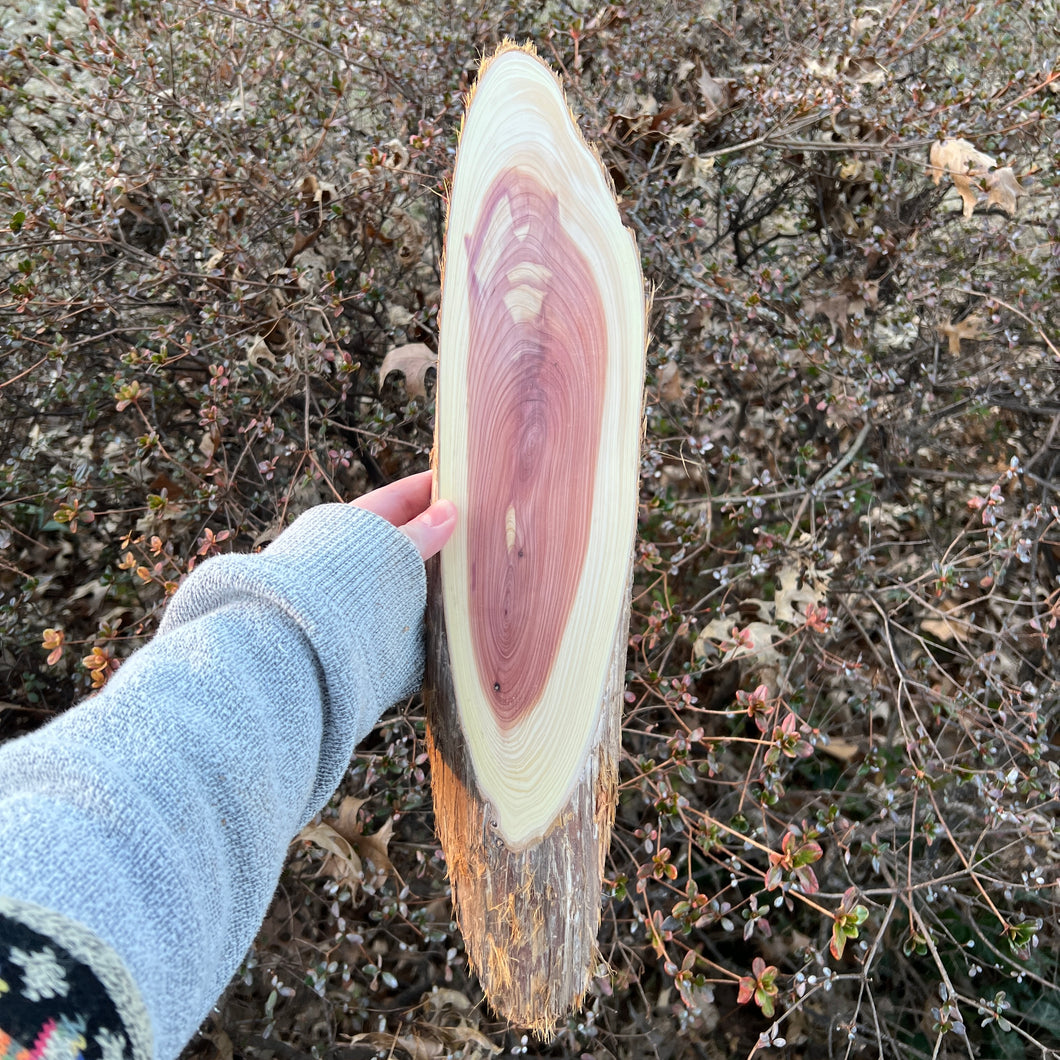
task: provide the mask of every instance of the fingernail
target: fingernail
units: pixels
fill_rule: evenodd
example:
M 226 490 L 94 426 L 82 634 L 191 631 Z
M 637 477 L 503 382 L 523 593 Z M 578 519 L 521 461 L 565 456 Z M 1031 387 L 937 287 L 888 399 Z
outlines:
M 442 525 L 454 518 L 456 514 L 455 506 L 450 500 L 442 499 L 434 503 L 425 511 L 421 517 L 422 522 L 429 527 L 437 527 Z

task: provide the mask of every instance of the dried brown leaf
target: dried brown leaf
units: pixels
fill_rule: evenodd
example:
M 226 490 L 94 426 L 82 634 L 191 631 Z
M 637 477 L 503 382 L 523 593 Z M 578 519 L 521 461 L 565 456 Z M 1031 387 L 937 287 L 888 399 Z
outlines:
M 866 282 L 861 285 L 860 290 L 855 288 L 848 291 L 843 291 L 826 299 L 814 300 L 807 300 L 806 309 L 813 316 L 822 315 L 828 319 L 832 326 L 834 334 L 842 334 L 847 337 L 851 318 L 863 319 L 867 308 L 875 308 L 878 301 L 878 283 Z
M 321 873 L 349 888 L 354 899 L 364 878 L 363 865 L 359 856 L 348 839 L 323 821 L 306 826 L 298 835 L 297 839 L 311 842 L 329 853 L 322 866 Z
M 473 1055 L 480 1056 L 491 1056 L 502 1052 L 502 1047 L 494 1044 L 485 1034 L 466 1021 L 461 1021 L 457 1026 L 444 1028 L 444 1037 L 448 1046 L 463 1049 L 470 1044 L 478 1047 Z
M 422 1000 L 424 1005 L 436 1012 L 440 1011 L 446 1008 L 452 1008 L 461 1013 L 468 1013 L 474 1006 L 472 1000 L 462 993 L 454 989 L 438 987 L 432 991 L 423 995 Z
M 951 178 L 964 204 L 963 211 L 965 217 L 971 216 L 978 202 L 982 180 L 996 165 L 995 159 L 977 150 L 969 141 L 962 139 L 950 139 L 932 144 L 929 154 L 929 172 L 936 186 L 946 174 Z
M 625 119 L 634 131 L 643 131 L 651 125 L 651 119 L 658 115 L 660 108 L 658 100 L 652 95 L 640 95 L 631 91 L 615 111 L 615 117 Z
M 954 640 L 962 644 L 967 642 L 972 628 L 968 622 L 957 614 L 959 605 L 950 601 L 943 601 L 934 617 L 921 620 L 920 627 L 924 632 L 934 637 L 943 644 Z
M 696 63 L 687 58 L 683 58 L 677 65 L 675 72 L 674 78 L 676 82 L 682 82 L 686 80 L 689 74 L 697 68 Z
M 838 174 L 841 180 L 847 181 L 852 183 L 870 180 L 874 168 L 872 162 L 858 157 L 853 157 L 843 161 L 840 166 Z
M 882 84 L 886 79 L 887 71 L 877 60 L 869 56 L 853 57 L 849 62 L 844 72 L 846 77 L 858 84 Z
M 947 339 L 950 354 L 957 357 L 960 353 L 960 343 L 962 339 L 973 340 L 979 340 L 987 337 L 986 321 L 980 314 L 973 314 L 960 321 L 952 321 L 939 327 L 939 333 Z
M 833 54 L 825 53 L 819 58 L 811 58 L 805 61 L 805 67 L 810 74 L 823 80 L 830 81 L 836 80 L 839 75 L 840 56 Z
M 392 836 L 394 823 L 393 818 L 389 818 L 383 826 L 375 833 L 371 835 L 358 835 L 352 838 L 353 845 L 362 857 L 372 862 L 377 869 L 399 878 L 396 870 L 390 860 L 388 854 L 388 846 Z
M 336 831 L 351 842 L 360 838 L 362 830 L 358 817 L 359 809 L 369 800 L 357 798 L 353 796 L 345 796 L 340 803 L 338 816 L 333 826 Z
M 389 1056 L 396 1055 L 395 1050 L 401 1050 L 412 1060 L 435 1060 L 445 1055 L 446 1049 L 442 1043 L 421 1038 L 411 1035 L 395 1035 L 377 1032 L 367 1032 L 354 1035 L 349 1039 L 350 1044 L 362 1042 L 373 1047 Z
M 200 439 L 198 448 L 209 464 L 220 445 L 221 441 L 221 435 L 220 430 L 216 423 L 211 423 Z
M 823 315 L 831 322 L 834 332 L 838 332 L 846 327 L 849 318 L 852 312 L 858 313 L 858 307 L 851 304 L 851 297 L 846 294 L 839 294 L 826 299 L 807 301 L 806 308 L 812 316 Z M 865 308 L 862 303 L 861 309 Z
M 321 209 L 338 198 L 338 192 L 336 187 L 333 183 L 319 181 L 314 175 L 308 174 L 299 183 L 299 190 L 306 204 L 313 204 Z
M 261 336 L 256 336 L 247 349 L 246 354 L 246 362 L 263 373 L 270 381 L 275 381 L 277 377 L 271 366 L 276 365 L 276 357 L 271 351 L 266 341 Z
M 715 161 L 711 156 L 693 156 L 684 157 L 681 163 L 676 180 L 678 185 L 689 183 L 696 187 L 705 187 L 708 179 L 708 175 L 714 167 Z
M 863 14 L 851 20 L 849 32 L 852 38 L 856 40 L 869 30 L 878 24 L 878 18 L 872 16 L 877 16 L 881 13 L 878 8 L 866 8 Z
M 782 567 L 776 579 L 774 601 L 776 621 L 802 625 L 805 620 L 804 616 L 807 605 L 822 606 L 826 600 L 830 573 L 820 571 L 815 568 L 805 571 L 794 565 L 789 564 Z
M 402 372 L 405 377 L 407 394 L 411 397 L 426 397 L 426 376 L 428 371 L 436 368 L 437 355 L 422 343 L 413 343 L 391 349 L 384 358 L 379 372 L 380 386 L 384 384 L 388 376 L 393 372 Z
M 309 825 L 299 834 L 298 839 L 312 842 L 330 854 L 322 866 L 322 874 L 351 887 L 354 896 L 366 877 L 364 861 L 368 861 L 381 876 L 377 882 L 382 882 L 382 874 L 401 879 L 389 858 L 388 847 L 393 831 L 393 818 L 389 819 L 375 834 L 364 834 L 358 816 L 359 810 L 366 800 L 347 795 L 341 802 L 338 817 L 332 822 L 321 822 Z
M 821 743 L 817 745 L 820 751 L 841 762 L 849 762 L 862 751 L 857 744 L 841 739 L 831 739 L 826 743 Z
M 1024 193 L 1011 167 L 1004 167 L 986 175 L 985 182 L 987 190 L 987 206 L 996 205 L 1011 216 L 1015 216 L 1018 197 Z
M 683 399 L 684 387 L 679 367 L 676 361 L 670 360 L 659 368 L 657 375 L 657 390 L 661 400 L 672 402 L 678 402 Z
M 925 619 L 920 624 L 922 630 L 936 638 L 939 642 L 946 643 L 955 640 L 964 644 L 968 638 L 968 631 L 967 624 L 947 618 L 939 618 L 937 619 Z
M 412 268 L 421 261 L 427 240 L 422 225 L 407 211 L 396 208 L 391 212 L 390 225 L 394 229 L 398 260 L 405 268 Z
M 731 618 L 718 618 L 709 623 L 700 633 L 695 642 L 693 650 L 694 657 L 709 660 L 720 654 L 725 662 L 741 658 L 751 658 L 764 667 L 781 662 L 780 655 L 774 646 L 774 642 L 783 640 L 784 635 L 778 627 L 770 623 L 755 621 L 744 624 L 741 629 L 742 636 L 738 635 L 734 638 L 733 629 L 738 623 Z
M 705 71 L 701 71 L 696 81 L 696 85 L 699 91 L 700 98 L 704 106 L 702 117 L 709 120 L 714 118 L 731 105 L 731 94 L 728 82 L 716 79 Z

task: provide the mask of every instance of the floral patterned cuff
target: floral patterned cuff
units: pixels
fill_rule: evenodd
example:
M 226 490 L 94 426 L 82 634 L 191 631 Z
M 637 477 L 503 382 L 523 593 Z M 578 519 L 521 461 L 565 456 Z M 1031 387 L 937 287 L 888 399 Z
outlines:
M 0 896 L 0 1060 L 34 1060 L 60 1056 L 88 1060 L 146 1060 L 150 1055 L 150 1029 L 139 994 L 116 954 L 83 926 L 40 907 Z

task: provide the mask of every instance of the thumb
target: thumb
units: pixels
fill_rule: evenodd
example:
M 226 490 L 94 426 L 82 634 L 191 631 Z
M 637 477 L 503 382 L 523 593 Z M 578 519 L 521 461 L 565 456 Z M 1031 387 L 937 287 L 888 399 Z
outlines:
M 426 509 L 422 514 L 400 527 L 401 532 L 410 539 L 425 561 L 441 550 L 455 528 L 457 519 L 457 510 L 450 500 L 439 500 Z

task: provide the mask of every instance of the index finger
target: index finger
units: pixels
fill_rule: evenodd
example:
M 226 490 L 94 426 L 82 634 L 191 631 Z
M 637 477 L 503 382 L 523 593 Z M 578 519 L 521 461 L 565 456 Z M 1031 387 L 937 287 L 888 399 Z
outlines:
M 430 504 L 433 471 L 428 470 L 402 479 L 375 490 L 351 502 L 351 505 L 373 512 L 397 527 L 401 527 L 423 512 Z

